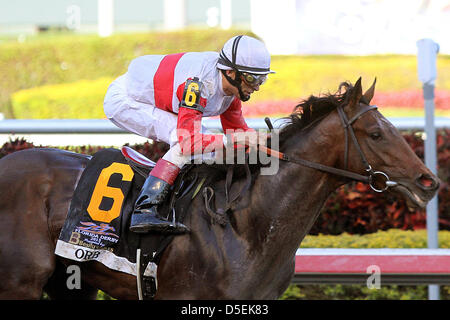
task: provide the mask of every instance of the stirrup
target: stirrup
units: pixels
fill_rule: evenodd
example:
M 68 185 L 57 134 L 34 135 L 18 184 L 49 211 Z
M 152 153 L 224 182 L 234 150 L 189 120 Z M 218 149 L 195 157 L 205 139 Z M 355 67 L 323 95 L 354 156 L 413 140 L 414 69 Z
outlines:
M 190 231 L 188 227 L 181 223 L 174 221 L 169 221 L 161 217 L 156 213 L 155 206 L 151 207 L 153 208 L 147 209 L 142 209 L 133 213 L 131 219 L 130 227 L 129 230 L 136 233 L 144 233 L 153 232 L 173 234 L 180 234 L 185 233 Z

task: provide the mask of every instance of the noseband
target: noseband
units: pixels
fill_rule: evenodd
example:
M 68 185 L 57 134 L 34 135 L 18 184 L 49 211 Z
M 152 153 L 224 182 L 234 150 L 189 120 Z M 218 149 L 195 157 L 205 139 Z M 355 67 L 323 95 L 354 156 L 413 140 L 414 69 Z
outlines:
M 349 178 L 358 181 L 366 183 L 376 192 L 385 192 L 389 187 L 393 187 L 397 185 L 397 183 L 390 180 L 388 175 L 381 171 L 375 171 L 368 162 L 358 142 L 353 129 L 352 124 L 357 120 L 365 113 L 373 109 L 377 109 L 377 105 L 364 105 L 360 104 L 361 110 L 353 117 L 349 121 L 341 106 L 336 107 L 338 111 L 345 133 L 345 139 L 344 170 L 328 166 L 298 158 L 292 158 L 285 154 L 260 146 L 260 150 L 265 152 L 270 155 L 277 157 L 282 160 L 298 164 L 322 171 Z M 366 171 L 369 175 L 361 175 L 347 170 L 348 164 L 349 143 L 348 138 L 349 134 L 355 147 L 359 154 Z M 374 184 L 377 177 L 381 177 L 385 179 L 385 184 L 383 188 L 377 188 Z M 268 128 L 272 128 L 270 124 Z
M 345 152 L 344 165 L 345 170 L 347 170 L 348 164 L 348 139 L 349 133 L 354 145 L 360 156 L 363 164 L 367 173 L 369 174 L 367 182 L 370 186 L 375 192 L 384 192 L 390 187 L 397 185 L 397 183 L 390 180 L 388 175 L 381 171 L 374 171 L 371 166 L 368 162 L 364 154 L 361 149 L 353 130 L 352 124 L 364 114 L 368 111 L 372 110 L 377 109 L 377 105 L 362 105 L 361 110 L 351 119 L 349 121 L 346 115 L 341 106 L 338 106 L 337 109 L 344 129 L 345 135 Z M 380 189 L 374 186 L 374 182 L 377 176 L 382 176 L 385 180 L 385 184 L 384 188 Z

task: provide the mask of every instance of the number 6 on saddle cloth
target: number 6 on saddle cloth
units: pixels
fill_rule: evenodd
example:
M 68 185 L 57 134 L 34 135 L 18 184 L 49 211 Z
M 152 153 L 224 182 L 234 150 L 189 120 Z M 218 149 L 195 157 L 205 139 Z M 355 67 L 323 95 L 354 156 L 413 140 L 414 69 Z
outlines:
M 128 231 L 129 225 L 135 202 L 147 175 L 155 163 L 128 147 L 123 147 L 122 151 L 115 149 L 104 149 L 96 153 L 88 163 L 81 176 L 72 198 L 66 220 L 60 234 L 55 253 L 66 258 L 77 261 L 97 260 L 112 269 L 136 275 L 136 250 L 140 249 L 149 255 L 142 263 L 157 261 L 159 255 L 167 244 L 173 238 L 160 234 L 137 234 Z M 182 220 L 185 214 L 184 210 L 180 210 L 177 220 Z M 172 210 L 166 205 L 172 215 L 169 219 L 175 219 Z

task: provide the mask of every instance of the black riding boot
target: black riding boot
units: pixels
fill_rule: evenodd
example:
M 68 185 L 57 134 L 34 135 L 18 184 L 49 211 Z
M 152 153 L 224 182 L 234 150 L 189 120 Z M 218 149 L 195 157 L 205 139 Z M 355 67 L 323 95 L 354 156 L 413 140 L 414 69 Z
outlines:
M 165 181 L 151 175 L 149 175 L 144 184 L 136 202 L 134 211 L 131 218 L 130 231 L 138 233 L 154 232 L 171 233 L 185 233 L 189 229 L 181 223 L 176 223 L 174 224 L 166 219 L 159 216 L 157 210 L 158 205 L 164 202 L 170 190 L 171 185 Z

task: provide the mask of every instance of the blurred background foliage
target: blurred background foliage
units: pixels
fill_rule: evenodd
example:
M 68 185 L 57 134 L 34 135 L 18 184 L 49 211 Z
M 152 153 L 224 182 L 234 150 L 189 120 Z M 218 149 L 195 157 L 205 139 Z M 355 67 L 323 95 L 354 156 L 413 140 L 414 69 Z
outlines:
M 117 77 L 125 72 L 131 60 L 139 56 L 149 54 L 163 54 L 192 51 L 219 51 L 227 39 L 238 34 L 254 35 L 248 31 L 209 29 L 200 31 L 194 29 L 178 32 L 157 32 L 137 34 L 119 34 L 106 38 L 90 35 L 48 35 L 29 39 L 24 42 L 4 41 L 0 43 L 0 73 L 5 76 L 0 78 L 0 112 L 4 113 L 6 118 L 16 118 L 20 119 L 67 118 L 87 119 L 92 118 L 104 118 L 103 109 L 103 99 L 109 84 Z M 334 93 L 342 81 L 355 82 L 360 75 L 363 79 L 363 88 L 368 88 L 376 76 L 377 80 L 377 88 L 375 99 L 381 102 L 380 107 L 382 111 L 386 110 L 388 116 L 418 116 L 423 115 L 421 100 L 421 85 L 417 78 L 417 56 L 400 55 L 350 56 L 334 55 L 323 55 L 319 56 L 272 56 L 272 69 L 276 71 L 259 92 L 255 92 L 245 108 L 246 116 L 283 115 L 289 113 L 298 102 L 311 94 Z M 450 116 L 450 56 L 438 55 L 438 69 L 436 115 L 441 116 Z
M 424 285 L 409 286 L 403 285 L 387 285 L 383 284 L 381 279 L 381 287 L 378 289 L 371 289 L 364 285 L 343 285 L 339 284 L 333 285 L 301 285 L 291 284 L 280 299 L 297 300 L 310 300 L 314 299 L 323 300 L 424 300 L 428 299 L 428 286 Z M 362 235 L 351 235 L 347 233 L 343 233 L 339 235 L 308 235 L 302 242 L 300 248 L 427 248 L 427 235 L 426 230 L 406 231 L 395 229 L 391 229 L 386 231 L 379 231 L 375 233 Z M 450 248 L 450 231 L 439 231 L 439 248 Z M 440 286 L 440 299 L 445 300 L 450 299 L 450 286 Z
M 212 29 L 199 32 L 191 30 L 175 32 L 162 32 L 135 34 L 119 34 L 104 38 L 92 35 L 59 35 L 39 37 L 24 42 L 8 41 L 0 43 L 0 73 L 4 75 L 0 79 L 0 110 L 9 118 L 15 117 L 11 102 L 11 95 L 19 90 L 33 88 L 41 86 L 76 82 L 80 80 L 96 80 L 108 76 L 111 80 L 126 72 L 128 65 L 132 59 L 145 54 L 165 54 L 177 52 L 196 51 L 218 51 L 226 40 L 237 34 L 251 34 L 247 32 L 238 30 L 228 31 L 221 31 Z M 45 99 L 51 100 L 55 90 L 48 90 L 44 89 L 39 104 L 28 103 L 30 107 L 42 106 L 42 98 L 50 93 L 50 97 Z M 88 109 L 95 108 L 102 108 L 102 104 L 81 106 Z M 108 86 L 97 92 L 102 100 Z M 86 94 L 83 90 L 79 90 L 80 97 Z M 79 83 L 74 84 L 77 91 Z M 43 114 L 48 114 L 46 110 Z M 21 112 L 17 118 L 21 117 Z
M 411 230 L 390 229 L 385 231 L 381 230 L 377 232 L 368 234 L 360 235 L 350 234 L 346 232 L 343 233 L 338 236 L 334 235 L 326 235 L 322 234 L 316 235 L 308 235 L 301 243 L 300 248 L 427 248 L 427 233 L 426 229 L 413 231 Z M 450 248 L 450 231 L 445 231 L 441 230 L 439 233 L 439 248 Z

